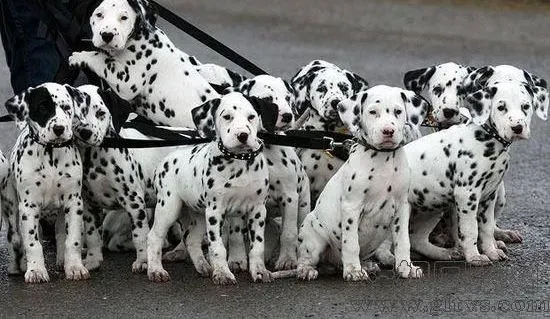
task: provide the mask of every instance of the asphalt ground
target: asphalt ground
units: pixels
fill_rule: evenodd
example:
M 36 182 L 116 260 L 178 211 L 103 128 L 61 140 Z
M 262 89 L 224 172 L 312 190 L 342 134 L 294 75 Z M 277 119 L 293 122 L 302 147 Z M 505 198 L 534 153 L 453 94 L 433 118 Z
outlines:
M 499 225 L 520 230 L 525 239 L 523 244 L 509 245 L 509 260 L 483 268 L 469 268 L 460 262 L 449 264 L 421 262 L 426 276 L 419 280 L 395 279 L 391 271 L 385 271 L 369 283 L 345 283 L 339 275 L 326 275 L 314 282 L 305 283 L 290 279 L 267 284 L 251 283 L 248 274 L 239 274 L 237 287 L 215 287 L 209 279 L 199 278 L 190 263 L 166 264 L 173 281 L 162 284 L 150 283 L 144 274 L 131 274 L 132 253 L 107 253 L 102 269 L 85 282 L 69 282 L 56 270 L 52 243 L 46 243 L 47 261 L 52 282 L 28 286 L 21 277 L 7 277 L 7 251 L 4 230 L 0 242 L 0 317 L 247 317 L 407 317 L 424 318 L 430 315 L 467 318 L 488 317 L 546 317 L 550 315 L 550 252 L 548 241 L 550 234 L 550 149 L 550 126 L 534 117 L 531 140 L 514 143 L 511 149 L 511 168 L 506 177 L 507 205 Z M 372 84 L 401 85 L 404 71 L 450 61 L 477 66 L 489 64 L 509 64 L 522 67 L 550 80 L 550 6 L 547 1 L 374 1 L 352 0 L 341 1 L 311 0 L 290 1 L 244 0 L 221 1 L 163 0 L 164 4 L 270 72 L 288 79 L 303 65 L 314 59 L 324 59 L 362 75 Z M 161 22 L 163 28 L 181 49 L 205 62 L 213 62 L 241 70 L 174 28 Z M 0 124 L 0 147 L 6 154 L 18 133 L 13 124 Z M 3 63 L 0 67 L 0 101 L 11 97 L 8 68 Z

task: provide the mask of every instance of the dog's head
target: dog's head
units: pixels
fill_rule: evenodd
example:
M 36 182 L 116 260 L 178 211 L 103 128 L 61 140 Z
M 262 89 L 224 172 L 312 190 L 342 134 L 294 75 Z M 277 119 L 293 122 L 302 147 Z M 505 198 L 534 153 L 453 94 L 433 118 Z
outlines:
M 112 54 L 125 49 L 130 39 L 137 39 L 152 30 L 156 21 L 155 11 L 148 1 L 144 0 L 104 0 L 95 10 L 90 18 L 90 23 L 93 35 L 92 40 L 95 47 L 102 49 Z
M 293 126 L 294 122 L 293 108 L 295 101 L 295 99 L 292 87 L 285 81 L 278 77 L 267 75 L 260 75 L 251 79 L 245 80 L 239 85 L 238 90 L 239 91 L 246 95 L 262 99 L 277 105 L 278 109 L 278 118 L 275 126 L 276 130 L 281 131 L 288 129 Z
M 537 98 L 534 94 L 532 85 L 524 82 L 508 81 L 494 83 L 467 95 L 465 99 L 465 105 L 469 110 L 472 116 L 472 121 L 476 124 L 481 125 L 488 122 L 493 124 L 500 136 L 509 141 L 513 141 L 519 139 L 528 139 L 530 136 L 530 124 L 532 116 L 538 102 Z M 547 90 L 545 95 L 548 96 Z
M 77 88 L 82 93 L 89 102 L 75 112 L 75 118 L 73 122 L 73 130 L 76 137 L 87 145 L 100 145 L 111 127 L 113 120 L 107 103 L 111 105 L 121 99 L 110 89 L 106 91 L 92 85 L 84 85 Z M 113 107 L 121 108 L 127 106 L 118 104 Z
M 258 131 L 263 128 L 273 133 L 278 115 L 278 110 L 276 105 L 265 100 L 252 97 L 248 97 L 238 92 L 232 92 L 221 97 L 209 101 L 198 107 L 192 109 L 192 114 L 193 120 L 200 133 L 203 137 L 219 139 L 226 148 L 233 152 L 245 152 L 258 149 L 260 145 L 257 136 Z
M 380 149 L 393 149 L 402 143 L 406 143 L 420 135 L 418 129 L 429 107 L 427 102 L 414 92 L 384 85 L 378 85 L 339 103 L 338 110 L 340 117 L 353 135 Z
M 546 80 L 543 79 L 523 69 L 508 65 L 501 65 L 497 66 L 486 66 L 476 70 L 469 75 L 464 81 L 463 86 L 465 89 L 465 95 L 475 92 L 483 88 L 499 82 L 504 82 L 525 83 L 529 86 L 533 93 L 534 99 L 534 110 L 538 117 L 543 120 L 547 120 L 547 114 L 549 106 L 549 100 L 547 84 Z
M 459 110 L 460 104 L 460 94 L 462 87 L 462 82 L 475 68 L 471 67 L 467 67 L 451 62 L 409 71 L 404 75 L 404 84 L 406 88 L 419 94 L 426 89 L 427 96 L 433 108 L 431 111 L 433 117 L 436 122 L 448 126 L 459 123 L 461 119 Z
M 73 121 L 75 109 L 86 103 L 86 100 L 78 90 L 68 85 L 63 85 L 55 83 L 45 83 L 36 87 L 32 87 L 21 93 L 9 99 L 5 104 L 7 111 L 13 116 L 18 124 L 28 123 L 30 131 L 38 140 L 41 144 L 60 144 L 71 140 L 73 136 Z
M 304 67 L 292 78 L 292 84 L 295 91 L 297 101 L 296 112 L 299 116 L 309 108 L 322 117 L 326 119 L 338 119 L 338 115 L 337 106 L 339 102 L 346 99 L 359 92 L 368 88 L 368 82 L 358 75 L 349 71 L 340 68 L 333 64 L 319 60 L 315 60 Z

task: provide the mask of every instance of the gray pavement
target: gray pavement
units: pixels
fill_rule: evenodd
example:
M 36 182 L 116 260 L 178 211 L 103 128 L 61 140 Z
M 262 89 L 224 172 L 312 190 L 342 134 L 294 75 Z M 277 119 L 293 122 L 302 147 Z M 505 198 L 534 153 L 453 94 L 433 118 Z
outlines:
M 216 287 L 207 279 L 198 278 L 190 263 L 166 265 L 173 281 L 165 284 L 150 284 L 145 275 L 132 274 L 130 270 L 133 254 L 107 254 L 103 269 L 86 282 L 68 282 L 53 266 L 55 262 L 51 245 L 47 245 L 48 260 L 52 283 L 37 285 L 25 285 L 22 277 L 8 277 L 4 231 L 0 240 L 0 317 L 24 316 L 71 317 L 328 317 L 425 317 L 429 315 L 473 317 L 541 317 L 550 315 L 550 252 L 548 241 L 550 234 L 550 133 L 549 123 L 533 119 L 531 140 L 518 142 L 512 146 L 512 164 L 506 180 L 508 203 L 500 225 L 522 231 L 524 244 L 508 246 L 510 260 L 484 268 L 469 268 L 459 263 L 446 265 L 425 263 L 426 277 L 415 281 L 394 279 L 388 270 L 370 283 L 344 283 L 339 275 L 327 275 L 312 283 L 282 280 L 269 284 L 253 284 L 245 274 L 238 276 L 239 285 L 232 287 Z M 522 1 L 520 5 L 512 1 L 490 1 L 480 4 L 475 1 L 377 1 L 349 0 L 343 1 L 309 0 L 292 1 L 244 0 L 221 1 L 161 0 L 166 5 L 274 74 L 289 78 L 303 65 L 313 59 L 322 58 L 359 73 L 373 84 L 401 85 L 403 73 L 408 70 L 450 60 L 470 65 L 509 64 L 524 67 L 550 80 L 550 6 L 547 1 Z M 180 49 L 209 61 L 233 67 L 233 65 L 172 27 L 161 24 Z M 6 153 L 18 133 L 12 124 L 0 124 L 0 147 Z M 0 100 L 4 101 L 11 96 L 7 68 L 1 64 Z

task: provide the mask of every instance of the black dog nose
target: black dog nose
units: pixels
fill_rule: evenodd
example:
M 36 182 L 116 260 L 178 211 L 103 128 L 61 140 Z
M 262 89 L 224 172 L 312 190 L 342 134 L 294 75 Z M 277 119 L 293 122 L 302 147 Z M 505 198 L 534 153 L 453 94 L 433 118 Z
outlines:
M 290 123 L 292 121 L 293 117 L 292 113 L 284 113 L 282 116 L 281 122 L 282 121 L 284 123 Z
M 60 125 L 55 125 L 53 126 L 53 130 L 55 134 L 55 135 L 60 136 L 64 133 L 65 129 L 65 127 Z
M 103 40 L 105 43 L 109 43 L 114 38 L 114 34 L 110 32 L 103 32 L 105 33 L 101 33 L 101 36 Z
M 384 136 L 393 137 L 393 135 L 395 131 L 394 129 L 384 129 L 382 132 Z
M 92 134 L 92 131 L 88 129 L 82 129 L 79 133 L 80 137 L 84 140 L 89 140 Z
M 340 103 L 340 100 L 336 99 L 334 100 L 332 100 L 330 104 L 331 104 L 332 108 L 336 109 L 338 104 Z
M 444 117 L 448 119 L 450 119 L 457 115 L 459 112 L 457 110 L 446 108 L 444 108 L 443 111 Z
M 237 135 L 237 139 L 242 143 L 246 143 L 247 140 L 249 135 L 246 133 L 241 133 Z
M 523 126 L 521 125 L 517 125 L 513 127 L 512 126 L 512 131 L 516 134 L 521 134 L 523 130 Z

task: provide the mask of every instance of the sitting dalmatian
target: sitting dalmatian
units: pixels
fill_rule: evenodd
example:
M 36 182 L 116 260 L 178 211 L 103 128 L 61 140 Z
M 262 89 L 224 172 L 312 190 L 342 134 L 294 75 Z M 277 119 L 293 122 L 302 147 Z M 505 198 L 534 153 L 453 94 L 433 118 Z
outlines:
M 336 108 L 339 102 L 344 100 L 359 92 L 368 88 L 367 81 L 355 74 L 328 62 L 316 59 L 300 69 L 291 81 L 296 97 L 296 107 L 295 114 L 300 117 L 297 121 L 304 130 L 317 130 L 331 132 L 348 133 L 347 129 L 340 119 Z M 344 162 L 344 160 L 336 157 L 331 153 L 320 150 L 300 149 L 298 153 L 301 160 L 304 165 L 310 180 L 311 199 L 313 204 L 328 181 Z
M 104 0 L 95 10 L 89 21 L 93 34 L 92 43 L 101 51 L 93 52 L 74 52 L 69 59 L 70 65 L 89 69 L 107 82 L 112 89 L 125 100 L 131 101 L 137 113 L 151 120 L 157 124 L 178 127 L 193 127 L 190 109 L 219 96 L 219 95 L 196 70 L 197 61 L 175 47 L 163 31 L 155 26 L 156 18 L 150 5 L 146 0 Z
M 81 92 L 71 86 L 52 83 L 46 83 L 33 88 L 30 88 L 8 100 L 5 105 L 18 124 L 25 124 L 15 144 L 10 157 L 11 172 L 8 182 L 3 185 L 2 194 L 2 211 L 8 223 L 8 241 L 10 245 L 10 264 L 7 271 L 11 274 L 17 274 L 21 271 L 25 272 L 25 282 L 36 283 L 49 281 L 49 276 L 45 266 L 42 245 L 39 239 L 39 219 L 50 217 L 56 221 L 56 235 L 58 239 L 66 236 L 65 241 L 57 240 L 57 264 L 64 268 L 67 279 L 75 280 L 88 279 L 89 273 L 82 263 L 81 253 L 82 243 L 81 233 L 83 228 L 83 201 L 81 196 L 82 180 L 82 163 L 80 154 L 73 141 L 73 122 L 78 119 L 80 110 L 89 107 L 91 100 L 81 98 Z
M 445 130 L 428 135 L 405 146 L 411 170 L 411 183 L 409 198 L 412 207 L 410 231 L 412 248 L 430 258 L 437 260 L 449 260 L 461 257 L 462 253 L 468 263 L 475 265 L 486 265 L 507 257 L 502 250 L 497 248 L 494 236 L 495 226 L 495 208 L 498 191 L 504 175 L 508 168 L 510 157 L 508 151 L 510 144 L 516 140 L 529 138 L 531 117 L 534 110 L 540 118 L 545 119 L 545 108 L 534 93 L 548 94 L 547 90 L 515 77 L 506 76 L 490 78 L 476 90 L 467 94 L 463 100 L 472 117 L 472 122 L 453 126 Z M 453 237 L 458 239 L 458 243 L 461 253 L 452 248 L 437 247 L 429 242 L 428 237 L 440 219 L 442 212 L 450 209 L 452 216 L 457 222 Z
M 361 281 L 369 279 L 366 269 L 362 267 L 361 260 L 371 256 L 387 237 L 390 230 L 395 248 L 395 268 L 402 278 L 418 278 L 422 276 L 422 269 L 411 264 L 408 228 L 410 207 L 408 202 L 409 172 L 406 155 L 403 146 L 405 142 L 405 131 L 418 124 L 412 122 L 411 116 L 416 116 L 416 107 L 412 101 L 416 93 L 398 88 L 380 85 L 362 92 L 339 104 L 338 109 L 341 118 L 356 138 L 356 142 L 351 149 L 349 158 L 330 180 L 320 195 L 315 208 L 306 218 L 301 226 L 299 236 L 299 256 L 297 274 L 299 279 L 312 280 L 317 278 L 318 272 L 315 268 L 318 263 L 323 261 L 342 266 L 344 281 Z
M 256 98 L 243 96 L 241 93 L 233 92 L 193 109 L 192 114 L 198 129 L 204 136 L 215 139 L 210 143 L 184 148 L 173 153 L 166 157 L 157 168 L 155 175 L 155 185 L 157 192 L 157 205 L 155 211 L 154 223 L 148 237 L 148 276 L 151 281 L 167 281 L 170 277 L 161 264 L 161 246 L 168 229 L 178 218 L 183 208 L 190 219 L 187 240 L 189 254 L 197 270 L 203 275 L 210 276 L 215 284 L 235 284 L 236 280 L 228 265 L 226 249 L 222 240 L 222 226 L 226 220 L 237 217 L 245 220 L 250 239 L 249 264 L 249 271 L 253 281 L 271 282 L 271 273 L 266 269 L 264 261 L 264 231 L 266 219 L 265 203 L 267 199 L 269 182 L 268 165 L 262 152 L 264 146 L 256 136 L 261 124 L 269 131 L 273 131 L 278 114 L 276 105 Z M 205 258 L 201 246 L 205 230 L 209 249 L 209 262 Z

